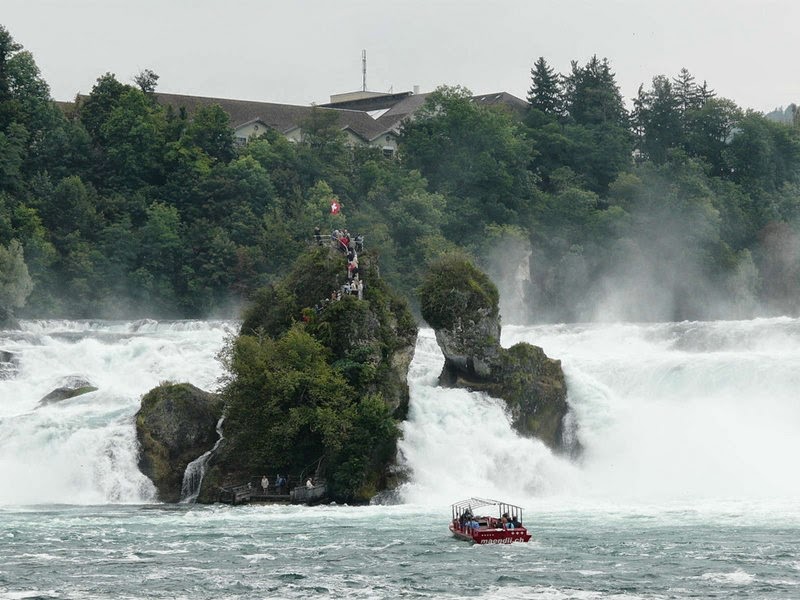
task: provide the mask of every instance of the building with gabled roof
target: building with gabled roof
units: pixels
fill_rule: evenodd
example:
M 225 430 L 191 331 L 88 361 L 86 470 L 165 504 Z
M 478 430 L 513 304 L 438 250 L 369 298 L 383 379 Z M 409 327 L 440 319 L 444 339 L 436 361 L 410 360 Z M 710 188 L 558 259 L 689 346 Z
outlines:
M 236 143 L 240 145 L 270 129 L 278 131 L 291 141 L 302 142 L 303 136 L 302 124 L 311 117 L 314 110 L 330 111 L 336 114 L 339 126 L 346 136 L 346 142 L 352 146 L 368 146 L 378 148 L 387 156 L 393 156 L 397 149 L 397 140 L 402 122 L 411 117 L 423 105 L 429 94 L 420 94 L 416 85 L 413 92 L 385 93 L 361 91 L 332 95 L 329 104 L 307 106 L 156 92 L 154 96 L 159 104 L 179 112 L 185 112 L 189 119 L 200 108 L 218 104 L 229 117 Z M 528 107 L 527 102 L 505 92 L 473 96 L 472 101 L 484 106 L 501 106 L 520 116 Z M 59 102 L 59 106 L 65 113 L 74 109 L 75 103 Z
M 293 105 L 243 100 L 161 93 L 156 92 L 155 96 L 160 105 L 173 107 L 176 111 L 184 110 L 190 118 L 200 107 L 218 105 L 228 114 L 237 143 L 244 144 L 247 140 L 264 132 L 267 127 L 276 130 L 291 140 L 298 141 L 302 139 L 302 122 L 310 118 L 313 110 L 334 111 L 340 127 L 347 137 L 347 142 L 352 145 L 365 145 L 379 148 L 385 153 L 391 155 L 396 151 L 396 133 L 389 127 L 385 127 L 364 111 L 322 107 Z

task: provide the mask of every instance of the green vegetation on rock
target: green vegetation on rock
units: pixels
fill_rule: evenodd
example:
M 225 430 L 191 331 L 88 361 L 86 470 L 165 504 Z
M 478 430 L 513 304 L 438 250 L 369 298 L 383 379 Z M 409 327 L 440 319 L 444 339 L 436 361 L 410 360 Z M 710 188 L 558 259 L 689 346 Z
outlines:
M 423 318 L 435 329 L 454 327 L 459 320 L 470 320 L 477 321 L 484 317 L 497 318 L 499 313 L 499 292 L 488 276 L 472 264 L 466 257 L 458 255 L 447 255 L 432 264 L 420 288 L 420 305 Z
M 136 432 L 141 451 L 139 465 L 142 472 L 152 480 L 156 487 L 160 501 L 176 502 L 180 499 L 182 479 L 187 465 L 213 447 L 218 438 L 216 425 L 222 415 L 223 405 L 221 398 L 217 395 L 206 392 L 186 383 L 176 384 L 164 383 L 149 391 L 142 399 L 141 406 L 136 415 Z
M 433 264 L 420 289 L 420 305 L 427 320 L 434 328 L 437 341 L 445 356 L 445 363 L 440 379 L 441 384 L 483 391 L 506 401 L 516 429 L 524 434 L 535 436 L 554 449 L 566 450 L 563 438 L 563 420 L 569 408 L 566 401 L 566 386 L 560 361 L 549 359 L 540 347 L 519 343 L 506 350 L 500 346 L 500 322 L 497 289 L 487 276 L 463 257 L 452 256 Z
M 314 247 L 301 256 L 284 279 L 258 292 L 245 315 L 240 335 L 227 347 L 223 358 L 230 374 L 223 392 L 226 405 L 225 442 L 210 476 L 217 481 L 240 481 L 263 471 L 323 476 L 327 480 L 331 496 L 338 500 L 365 502 L 385 487 L 399 432 L 397 423 L 407 412 L 408 390 L 405 378 L 416 337 L 416 328 L 408 306 L 380 279 L 373 260 L 367 252 L 359 258 L 366 286 L 363 301 L 349 295 L 324 304 L 346 279 L 343 255 L 327 247 Z

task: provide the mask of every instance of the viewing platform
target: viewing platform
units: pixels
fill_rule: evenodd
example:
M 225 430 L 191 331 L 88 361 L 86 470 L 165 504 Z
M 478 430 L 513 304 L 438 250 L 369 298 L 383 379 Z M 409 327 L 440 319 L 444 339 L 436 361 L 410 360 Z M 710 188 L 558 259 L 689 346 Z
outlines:
M 218 502 L 234 505 L 247 504 L 316 504 L 324 501 L 327 497 L 327 485 L 325 481 L 319 480 L 310 487 L 297 484 L 298 479 L 288 478 L 287 484 L 281 488 L 271 483 L 265 491 L 260 484 L 260 478 L 254 478 L 250 481 L 240 485 L 224 487 L 219 489 Z

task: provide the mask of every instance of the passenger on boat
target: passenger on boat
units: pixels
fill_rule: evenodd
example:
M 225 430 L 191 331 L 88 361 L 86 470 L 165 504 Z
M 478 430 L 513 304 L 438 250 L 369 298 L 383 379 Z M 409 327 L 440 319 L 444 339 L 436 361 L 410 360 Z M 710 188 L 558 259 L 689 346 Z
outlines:
M 514 515 L 511 520 L 511 524 L 512 524 L 514 528 L 518 528 L 522 526 L 522 522 L 518 519 L 516 515 Z

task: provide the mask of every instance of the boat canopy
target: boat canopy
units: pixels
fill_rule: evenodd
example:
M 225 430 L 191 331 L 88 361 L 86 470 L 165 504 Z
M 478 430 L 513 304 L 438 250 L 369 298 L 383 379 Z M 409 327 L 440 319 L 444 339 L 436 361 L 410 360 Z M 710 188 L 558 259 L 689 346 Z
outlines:
M 498 510 L 498 516 L 505 514 L 516 515 L 521 521 L 523 509 L 519 506 L 496 500 L 475 497 L 457 502 L 451 505 L 453 518 L 458 520 L 466 511 L 475 514 L 476 510 L 486 507 L 496 507 Z

